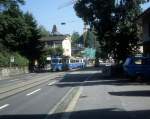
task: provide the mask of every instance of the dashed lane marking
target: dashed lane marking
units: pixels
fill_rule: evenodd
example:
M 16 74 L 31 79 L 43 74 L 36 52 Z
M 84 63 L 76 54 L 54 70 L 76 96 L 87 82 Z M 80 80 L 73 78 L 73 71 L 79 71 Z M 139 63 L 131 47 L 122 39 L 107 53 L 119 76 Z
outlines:
M 54 81 L 50 83 L 47 85 L 50 86 L 54 85 L 57 81 Z
M 0 110 L 1 110 L 9 106 L 9 104 L 6 104 L 2 106 L 1 105 Z
M 29 96 L 41 90 L 42 89 L 38 89 L 30 93 L 26 94 L 26 96 Z

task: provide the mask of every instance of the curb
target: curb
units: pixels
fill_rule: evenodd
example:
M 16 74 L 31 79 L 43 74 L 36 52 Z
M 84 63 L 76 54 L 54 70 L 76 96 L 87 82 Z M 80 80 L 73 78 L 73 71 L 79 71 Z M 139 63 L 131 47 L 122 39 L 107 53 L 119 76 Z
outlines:
M 66 109 L 76 94 L 79 90 L 79 87 L 74 87 L 72 88 L 71 88 L 61 100 L 54 106 L 52 110 L 49 111 L 48 116 L 44 119 L 49 119 L 49 115 L 52 115 L 56 113 L 62 113 L 62 115 L 59 116 L 62 116 L 65 109 Z

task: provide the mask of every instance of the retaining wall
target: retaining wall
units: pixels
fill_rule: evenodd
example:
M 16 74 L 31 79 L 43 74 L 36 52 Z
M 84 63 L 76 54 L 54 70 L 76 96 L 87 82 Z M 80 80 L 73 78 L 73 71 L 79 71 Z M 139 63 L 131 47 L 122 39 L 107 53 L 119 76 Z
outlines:
M 0 68 L 0 81 L 2 79 L 6 79 L 6 78 L 11 76 L 16 75 L 22 74 L 29 73 L 28 67 L 10 67 L 12 68 L 8 67 L 4 67 L 6 68 Z

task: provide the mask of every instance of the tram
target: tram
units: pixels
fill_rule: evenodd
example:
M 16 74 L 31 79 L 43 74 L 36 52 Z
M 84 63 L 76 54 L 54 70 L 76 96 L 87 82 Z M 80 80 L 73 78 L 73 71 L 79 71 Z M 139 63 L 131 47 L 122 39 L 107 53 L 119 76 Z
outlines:
M 83 58 L 65 58 L 55 57 L 57 58 L 52 58 L 51 63 L 51 67 L 52 71 L 61 71 L 65 70 L 80 69 L 85 68 L 85 64 L 86 66 L 85 61 Z

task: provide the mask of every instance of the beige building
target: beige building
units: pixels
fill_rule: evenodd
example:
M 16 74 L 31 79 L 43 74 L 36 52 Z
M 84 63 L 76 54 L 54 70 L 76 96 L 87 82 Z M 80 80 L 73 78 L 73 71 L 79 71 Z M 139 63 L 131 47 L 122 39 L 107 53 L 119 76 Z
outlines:
M 52 35 L 54 36 L 45 37 L 41 38 L 40 41 L 45 43 L 45 48 L 46 48 L 53 47 L 51 48 L 62 47 L 63 49 L 63 54 L 64 56 L 68 56 L 71 57 L 71 37 L 66 35 Z
M 52 32 L 51 31 L 50 36 L 41 38 L 40 41 L 45 43 L 45 49 L 48 49 L 50 47 L 54 48 L 61 47 L 63 48 L 63 56 L 71 57 L 71 37 L 68 35 L 64 35 L 58 32 L 57 26 L 55 25 L 53 25 Z
M 65 38 L 62 42 L 62 46 L 64 51 L 63 55 L 66 56 L 72 57 L 71 56 L 71 37 L 69 36 Z

